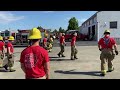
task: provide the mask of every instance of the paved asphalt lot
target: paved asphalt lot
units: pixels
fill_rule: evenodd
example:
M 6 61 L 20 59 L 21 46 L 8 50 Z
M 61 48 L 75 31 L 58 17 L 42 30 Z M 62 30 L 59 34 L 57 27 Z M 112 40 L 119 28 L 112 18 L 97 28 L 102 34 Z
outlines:
M 74 61 L 70 60 L 70 52 L 71 54 L 70 44 L 71 43 L 67 42 L 67 46 L 65 48 L 65 58 L 58 58 L 57 53 L 59 52 L 60 48 L 57 46 L 60 46 L 56 43 L 53 48 L 53 51 L 49 53 L 50 61 L 50 78 L 53 79 L 120 79 L 120 55 L 116 56 L 114 62 L 115 71 L 107 74 L 105 77 L 100 76 L 100 62 L 99 58 L 100 52 L 97 47 L 96 45 L 97 43 L 93 41 L 92 42 L 88 41 L 77 42 L 77 49 L 79 50 L 78 54 L 78 58 L 80 59 Z M 20 55 L 21 51 L 26 47 L 16 47 L 15 50 L 15 62 L 14 69 L 16 69 L 16 72 L 7 72 L 3 69 L 5 68 L 0 68 L 0 79 L 24 79 L 24 74 L 21 69 L 20 67 L 20 63 L 18 62 Z M 120 45 L 118 45 L 118 49 L 120 50 Z M 6 59 L 3 61 L 6 62 Z

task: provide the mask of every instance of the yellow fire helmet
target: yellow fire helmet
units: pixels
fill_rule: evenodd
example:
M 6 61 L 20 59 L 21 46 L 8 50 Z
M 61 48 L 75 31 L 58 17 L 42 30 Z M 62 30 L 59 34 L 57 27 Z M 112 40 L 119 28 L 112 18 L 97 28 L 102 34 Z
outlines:
M 41 39 L 42 38 L 40 30 L 36 28 L 33 28 L 30 32 L 28 39 Z
M 13 35 L 12 37 L 11 35 L 8 40 L 9 40 L 13 41 L 14 39 Z
M 48 34 L 46 33 L 45 32 L 44 37 L 48 37 Z
M 104 33 L 110 33 L 110 30 L 105 30 Z
M 0 36 L 0 40 L 3 40 L 3 38 L 4 37 Z

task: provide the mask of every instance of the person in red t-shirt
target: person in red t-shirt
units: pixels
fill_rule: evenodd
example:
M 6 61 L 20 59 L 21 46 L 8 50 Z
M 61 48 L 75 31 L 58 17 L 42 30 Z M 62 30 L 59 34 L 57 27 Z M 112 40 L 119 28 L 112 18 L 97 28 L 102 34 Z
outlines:
M 14 57 L 13 52 L 14 54 L 14 49 L 12 43 L 14 41 L 14 37 L 12 36 L 10 36 L 8 40 L 9 42 L 8 41 L 6 46 L 7 48 L 7 56 L 8 62 L 4 67 L 7 71 L 9 66 L 9 71 L 12 72 L 13 72 L 17 71 L 11 68 L 14 66 Z
M 113 37 L 112 39 L 110 36 L 110 31 L 109 30 L 105 30 L 104 35 L 104 37 L 100 39 L 98 43 L 98 47 L 101 52 L 100 56 L 101 64 L 101 75 L 104 76 L 105 76 L 106 72 L 105 66 L 106 60 L 108 63 L 108 72 L 110 72 L 114 70 L 114 68 L 112 62 L 115 56 L 115 55 L 113 51 L 113 47 L 114 47 L 116 55 L 118 55 L 118 52 L 116 43 Z
M 50 70 L 49 63 L 49 58 L 48 53 L 45 49 L 40 46 L 39 45 L 40 40 L 42 37 L 40 32 L 37 28 L 33 28 L 30 33 L 32 33 L 29 37 L 28 39 L 31 40 L 32 44 L 32 45 L 28 47 L 21 52 L 20 60 L 21 66 L 21 68 L 25 74 L 25 78 L 28 79 L 49 79 L 50 77 L 50 72 L 49 68 Z
M 60 54 L 62 57 L 65 57 L 63 53 L 64 53 L 65 49 L 64 50 L 64 46 L 66 46 L 65 39 L 64 35 L 66 35 L 64 33 L 60 33 L 60 47 L 61 51 L 57 54 L 60 58 Z
M 48 34 L 46 34 L 44 35 L 43 44 L 43 48 L 47 50 L 47 40 Z
M 74 33 L 71 41 L 71 60 L 79 59 L 77 57 L 77 52 L 78 52 L 76 48 L 76 44 L 74 43 L 76 43 L 76 39 L 77 33 Z
M 3 61 L 5 53 L 5 45 L 3 41 L 3 38 L 4 37 L 0 36 L 0 67 L 3 67 Z

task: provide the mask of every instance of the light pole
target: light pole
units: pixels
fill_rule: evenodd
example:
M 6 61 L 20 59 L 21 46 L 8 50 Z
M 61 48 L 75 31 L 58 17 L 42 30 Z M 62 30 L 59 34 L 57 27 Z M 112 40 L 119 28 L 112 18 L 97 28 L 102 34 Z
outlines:
M 97 36 L 97 41 L 99 41 L 99 22 L 97 22 L 97 28 L 98 36 L 97 34 L 98 38 Z

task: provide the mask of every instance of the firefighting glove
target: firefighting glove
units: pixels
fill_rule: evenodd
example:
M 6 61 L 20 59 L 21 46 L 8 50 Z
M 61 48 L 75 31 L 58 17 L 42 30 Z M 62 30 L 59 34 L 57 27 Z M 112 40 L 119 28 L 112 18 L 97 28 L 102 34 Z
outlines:
M 115 51 L 116 55 L 118 55 L 118 51 Z
M 66 46 L 66 42 L 64 45 Z
M 101 51 L 101 49 L 98 50 Z

